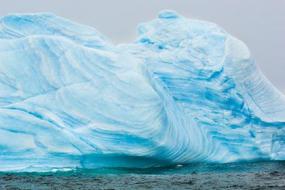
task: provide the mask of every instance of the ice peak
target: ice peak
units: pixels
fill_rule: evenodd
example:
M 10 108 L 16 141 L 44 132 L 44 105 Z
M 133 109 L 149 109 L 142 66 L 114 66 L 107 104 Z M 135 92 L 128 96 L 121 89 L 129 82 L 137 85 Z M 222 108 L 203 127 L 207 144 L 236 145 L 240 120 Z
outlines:
M 170 10 L 164 10 L 160 12 L 159 13 L 158 17 L 161 19 L 174 19 L 179 17 L 180 16 L 176 11 Z

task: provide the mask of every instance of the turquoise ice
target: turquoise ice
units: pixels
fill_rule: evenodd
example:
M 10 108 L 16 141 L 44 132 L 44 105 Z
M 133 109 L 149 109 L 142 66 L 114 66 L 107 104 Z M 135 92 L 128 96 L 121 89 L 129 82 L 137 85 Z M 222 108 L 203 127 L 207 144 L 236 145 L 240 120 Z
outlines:
M 188 19 L 172 11 L 162 11 L 155 20 L 138 25 L 139 36 L 134 43 L 115 45 L 93 28 L 77 24 L 49 13 L 8 15 L 0 19 L 0 171 L 45 171 L 55 169 L 113 167 L 146 167 L 197 162 L 216 162 L 220 163 L 256 160 L 285 160 L 285 98 L 265 77 L 255 64 L 246 45 L 213 23 Z

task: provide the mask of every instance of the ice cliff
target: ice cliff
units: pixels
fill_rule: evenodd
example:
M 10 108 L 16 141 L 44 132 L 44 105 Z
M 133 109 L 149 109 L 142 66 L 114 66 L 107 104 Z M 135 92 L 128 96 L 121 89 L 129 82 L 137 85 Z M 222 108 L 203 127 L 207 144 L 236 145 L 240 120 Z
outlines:
M 0 18 L 0 171 L 45 171 L 54 168 L 134 167 L 146 167 L 180 163 L 201 162 L 217 162 L 221 163 L 248 160 L 285 160 L 285 98 L 264 76 L 255 64 L 246 45 L 213 23 L 187 19 L 172 11 L 162 11 L 155 20 L 138 25 L 138 38 L 134 43 L 115 45 L 93 28 L 77 24 L 49 13 L 10 15 Z

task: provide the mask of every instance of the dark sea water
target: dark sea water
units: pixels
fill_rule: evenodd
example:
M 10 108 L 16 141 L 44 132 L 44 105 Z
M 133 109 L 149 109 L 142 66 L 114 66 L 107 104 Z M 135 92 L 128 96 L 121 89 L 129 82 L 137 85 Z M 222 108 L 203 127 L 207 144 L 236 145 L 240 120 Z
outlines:
M 41 173 L 32 172 L 26 173 L 0 173 L 0 189 L 285 189 L 285 161 L 277 161 L 275 162 L 248 162 L 240 163 L 218 164 L 210 164 L 200 163 L 185 165 L 176 165 L 167 167 L 139 169 L 137 168 L 128 169 L 124 168 L 111 168 L 89 169 L 79 169 L 64 171 L 57 171 Z

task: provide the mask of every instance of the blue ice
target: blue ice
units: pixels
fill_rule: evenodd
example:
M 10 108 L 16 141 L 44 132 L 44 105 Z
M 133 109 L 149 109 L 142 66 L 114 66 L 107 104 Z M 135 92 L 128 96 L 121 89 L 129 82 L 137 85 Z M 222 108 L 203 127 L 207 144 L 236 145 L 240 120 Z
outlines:
M 213 23 L 188 19 L 172 11 L 162 11 L 155 20 L 138 25 L 138 38 L 132 43 L 115 45 L 93 28 L 75 23 L 50 13 L 26 14 L 14 14 L 0 18 L 0 171 L 46 171 L 56 168 L 147 167 L 198 162 L 216 162 L 220 163 L 256 160 L 285 160 L 285 98 L 268 80 L 257 67 L 246 45 Z

